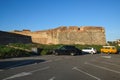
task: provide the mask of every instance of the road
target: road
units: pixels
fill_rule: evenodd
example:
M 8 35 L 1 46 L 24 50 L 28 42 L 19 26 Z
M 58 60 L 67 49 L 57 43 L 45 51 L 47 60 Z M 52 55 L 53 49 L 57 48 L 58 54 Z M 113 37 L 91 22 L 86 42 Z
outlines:
M 86 54 L 88 55 L 70 56 L 56 56 L 52 55 L 40 56 L 29 57 L 19 58 L 15 58 L 0 60 L 0 80 L 120 80 L 120 55 L 118 54 L 114 55 L 100 54 L 96 54 L 92 55 L 90 54 Z

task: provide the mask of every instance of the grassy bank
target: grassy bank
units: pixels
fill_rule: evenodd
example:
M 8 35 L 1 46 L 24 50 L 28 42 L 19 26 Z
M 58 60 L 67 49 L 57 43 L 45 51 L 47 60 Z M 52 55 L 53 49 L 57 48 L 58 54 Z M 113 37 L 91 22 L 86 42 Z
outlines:
M 30 52 L 24 51 L 26 50 L 16 49 L 6 46 L 2 45 L 0 47 L 0 58 L 8 58 L 17 57 L 30 56 L 31 55 Z
M 16 43 L 14 44 L 10 44 L 6 46 L 7 45 L 0 45 L 0 58 L 7 58 L 16 57 L 29 56 L 35 54 L 30 50 L 33 48 L 37 48 L 38 52 L 37 55 L 47 55 L 51 54 L 50 51 L 59 47 L 63 45 L 62 44 L 56 45 L 50 45 L 36 44 L 26 44 Z M 75 46 L 79 49 L 81 50 L 82 49 L 86 47 L 92 47 L 96 48 L 99 53 L 101 51 L 99 50 L 103 47 L 100 45 L 73 45 Z M 120 47 L 117 46 L 117 48 L 120 48 Z

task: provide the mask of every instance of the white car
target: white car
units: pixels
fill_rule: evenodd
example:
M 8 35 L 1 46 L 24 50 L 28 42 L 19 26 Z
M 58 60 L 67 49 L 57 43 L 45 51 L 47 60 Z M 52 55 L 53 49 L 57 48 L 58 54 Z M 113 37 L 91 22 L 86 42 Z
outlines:
M 97 53 L 97 50 L 95 48 L 90 47 L 82 49 L 82 53 L 88 53 L 93 54 Z

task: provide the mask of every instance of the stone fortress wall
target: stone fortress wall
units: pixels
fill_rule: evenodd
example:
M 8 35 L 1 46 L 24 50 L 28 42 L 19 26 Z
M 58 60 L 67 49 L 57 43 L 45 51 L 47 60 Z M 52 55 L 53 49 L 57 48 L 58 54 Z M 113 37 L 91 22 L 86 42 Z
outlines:
M 74 44 L 89 45 L 104 45 L 106 44 L 105 29 L 103 27 L 91 26 L 80 26 L 82 27 L 74 26 L 65 27 L 67 26 L 63 26 L 53 29 L 39 31 L 31 32 L 30 30 L 16 31 L 10 33 L 14 33 L 19 34 L 27 36 L 31 36 L 32 41 L 33 43 L 46 44 Z

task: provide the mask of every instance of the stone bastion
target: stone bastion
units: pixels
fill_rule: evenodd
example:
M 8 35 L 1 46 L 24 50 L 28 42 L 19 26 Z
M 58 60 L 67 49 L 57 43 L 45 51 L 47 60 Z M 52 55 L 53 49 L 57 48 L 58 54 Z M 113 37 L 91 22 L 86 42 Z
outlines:
M 82 27 L 74 26 L 70 26 L 68 27 L 64 26 L 60 26 L 60 27 L 52 29 L 46 30 L 36 31 L 32 32 L 29 30 L 18 31 L 16 30 L 10 33 L 12 33 L 19 34 L 27 36 L 30 36 L 32 40 L 33 43 L 46 44 L 74 44 L 89 45 L 104 45 L 106 44 L 105 29 L 103 27 L 93 26 L 80 26 Z

